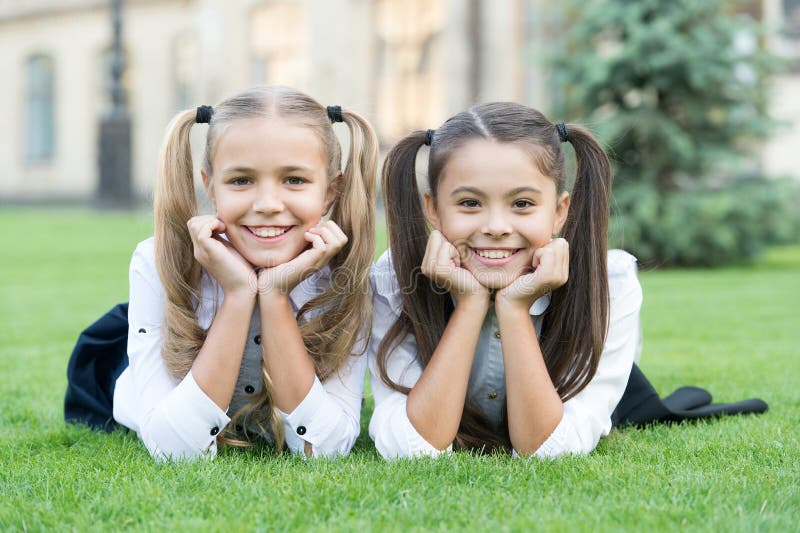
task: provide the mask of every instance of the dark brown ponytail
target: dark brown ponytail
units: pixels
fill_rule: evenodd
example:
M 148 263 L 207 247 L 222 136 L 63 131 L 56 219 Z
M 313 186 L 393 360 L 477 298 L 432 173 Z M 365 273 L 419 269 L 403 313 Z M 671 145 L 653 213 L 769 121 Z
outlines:
M 568 283 L 554 291 L 542 330 L 541 346 L 551 378 L 563 401 L 571 398 L 587 385 L 596 371 L 605 340 L 609 317 L 609 294 L 607 272 L 607 235 L 611 181 L 611 169 L 607 155 L 599 143 L 585 127 L 571 124 L 567 125 L 568 139 L 575 151 L 577 170 L 571 196 L 571 206 L 562 234 L 570 246 L 570 271 Z
M 393 266 L 403 293 L 403 311 L 381 342 L 378 354 L 380 373 L 384 383 L 407 394 L 410 390 L 393 383 L 386 372 L 388 356 L 392 347 L 400 343 L 408 332 L 415 336 L 422 365 L 426 366 L 442 335 L 453 306 L 449 296 L 437 293 L 420 270 L 429 234 L 429 229 L 422 206 L 415 168 L 417 152 L 425 142 L 426 132 L 421 130 L 412 133 L 395 145 L 386 156 L 382 173 L 382 186 L 387 214 L 387 227 Z

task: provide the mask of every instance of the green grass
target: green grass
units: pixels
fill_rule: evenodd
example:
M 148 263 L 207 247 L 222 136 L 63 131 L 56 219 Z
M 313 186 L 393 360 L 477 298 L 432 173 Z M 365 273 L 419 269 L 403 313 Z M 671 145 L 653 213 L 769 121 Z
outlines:
M 709 531 L 795 530 L 800 522 L 800 442 L 800 390 L 798 377 L 800 276 L 800 248 L 775 249 L 754 266 L 711 271 L 689 270 L 643 272 L 645 345 L 642 366 L 662 394 L 686 383 L 708 387 L 720 402 L 755 396 L 769 401 L 770 411 L 762 416 L 728 418 L 714 422 L 613 432 L 592 455 L 540 462 L 458 454 L 438 460 L 385 462 L 376 455 L 364 429 L 353 454 L 345 459 L 304 461 L 287 455 L 272 457 L 267 450 L 223 451 L 216 460 L 185 464 L 156 465 L 134 435 L 118 432 L 109 436 L 62 423 L 62 403 L 67 359 L 80 330 L 117 302 L 127 299 L 127 263 L 136 242 L 152 234 L 149 214 L 96 214 L 90 212 L 0 209 L 0 464 L 0 530 L 250 530 L 254 529 L 395 530 L 670 530 L 680 526 Z M 373 404 L 367 399 L 364 422 Z

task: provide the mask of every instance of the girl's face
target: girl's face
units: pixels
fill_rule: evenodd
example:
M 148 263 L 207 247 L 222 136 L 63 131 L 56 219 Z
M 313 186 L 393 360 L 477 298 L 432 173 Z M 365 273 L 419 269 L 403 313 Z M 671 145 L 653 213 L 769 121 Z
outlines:
M 555 180 L 542 174 L 535 163 L 531 154 L 516 144 L 477 139 L 468 142 L 452 153 L 441 174 L 435 200 L 429 192 L 424 195 L 428 221 L 446 237 L 459 251 L 463 267 L 470 271 L 482 285 L 494 289 L 503 288 L 530 269 L 534 251 L 549 243 L 552 236 L 557 235 L 565 222 L 569 206 L 569 195 L 565 192 L 557 194 Z
M 298 256 L 308 245 L 303 233 L 319 222 L 328 211 L 334 199 L 334 191 L 328 182 L 326 153 L 321 141 L 312 129 L 299 123 L 281 118 L 255 118 L 234 122 L 225 128 L 217 142 L 216 151 L 212 156 L 212 176 L 202 175 L 210 198 L 217 212 L 217 217 L 225 223 L 227 238 L 241 255 L 254 266 L 270 267 L 285 263 Z

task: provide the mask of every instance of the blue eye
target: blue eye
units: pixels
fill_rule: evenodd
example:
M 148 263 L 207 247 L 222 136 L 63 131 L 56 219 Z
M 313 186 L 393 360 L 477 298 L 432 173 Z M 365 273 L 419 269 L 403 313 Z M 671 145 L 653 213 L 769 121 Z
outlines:
M 236 177 L 232 179 L 231 179 L 229 183 L 236 186 L 241 186 L 249 184 L 251 182 L 250 178 L 244 177 Z
M 290 185 L 301 185 L 307 182 L 308 181 L 304 178 L 295 176 L 290 176 L 292 177 L 288 177 L 284 180 Z

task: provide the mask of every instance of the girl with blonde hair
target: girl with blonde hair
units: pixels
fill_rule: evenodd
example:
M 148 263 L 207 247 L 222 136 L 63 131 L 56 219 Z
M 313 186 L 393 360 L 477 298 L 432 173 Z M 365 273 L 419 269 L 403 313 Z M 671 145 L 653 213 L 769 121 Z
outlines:
M 334 106 L 326 108 L 302 92 L 284 87 L 258 87 L 229 98 L 215 106 L 180 112 L 169 125 L 161 153 L 155 197 L 155 236 L 137 245 L 130 266 L 130 302 L 127 311 L 127 354 L 114 361 L 108 349 L 113 340 L 106 321 L 103 339 L 92 348 L 85 331 L 70 363 L 65 418 L 108 429 L 118 423 L 135 431 L 153 456 L 160 460 L 214 456 L 220 444 L 248 446 L 259 438 L 308 456 L 347 455 L 358 435 L 366 360 L 364 354 L 371 316 L 369 272 L 374 249 L 374 182 L 377 160 L 377 141 L 371 126 L 356 113 Z M 198 215 L 189 137 L 196 123 L 208 123 L 201 175 L 215 214 Z M 343 121 L 350 131 L 350 154 L 342 172 L 341 148 L 331 125 Z M 124 317 L 125 307 L 119 307 L 109 316 Z

